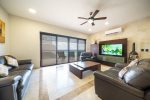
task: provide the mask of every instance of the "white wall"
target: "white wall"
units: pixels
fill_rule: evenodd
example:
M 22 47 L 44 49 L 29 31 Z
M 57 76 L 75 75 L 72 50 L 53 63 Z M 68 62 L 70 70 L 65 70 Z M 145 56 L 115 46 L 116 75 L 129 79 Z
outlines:
M 2 55 L 9 54 L 9 17 L 7 13 L 8 12 L 5 12 L 3 8 L 0 6 L 0 18 L 4 23 L 5 21 L 5 43 L 0 43 L 0 57 Z
M 47 32 L 57 34 L 69 36 L 81 38 L 88 39 L 88 35 L 86 34 L 81 33 L 73 31 L 66 29 L 65 29 L 50 25 L 35 21 L 27 19 L 21 17 L 13 16 L 11 14 L 10 19 L 10 33 L 11 31 L 10 48 L 11 48 L 10 51 L 11 55 L 12 55 L 20 59 L 32 59 L 34 64 L 36 68 L 40 67 L 40 31 L 45 32 Z M 87 50 L 89 46 L 87 45 Z M 87 44 L 88 44 L 89 44 L 88 42 L 87 40 Z

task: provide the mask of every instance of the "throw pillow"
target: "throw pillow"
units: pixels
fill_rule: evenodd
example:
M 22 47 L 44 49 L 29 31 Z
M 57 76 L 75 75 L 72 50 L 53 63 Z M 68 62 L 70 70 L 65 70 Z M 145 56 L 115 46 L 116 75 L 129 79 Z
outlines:
M 14 67 L 18 67 L 18 63 L 17 59 L 7 56 L 5 56 L 6 60 L 7 60 L 7 64 Z
M 4 77 L 8 75 L 8 70 L 7 66 L 6 66 L 2 64 L 0 64 L 0 77 Z
M 139 89 L 144 90 L 148 89 L 150 86 L 150 67 L 149 69 L 150 64 L 148 65 L 146 65 L 142 66 L 138 64 L 137 67 L 133 67 L 128 70 L 124 76 L 124 79 L 125 83 L 126 83 L 134 87 Z
M 131 61 L 129 65 L 123 68 L 118 74 L 119 78 L 123 78 L 123 77 L 125 74 L 129 69 L 131 67 L 137 64 L 138 63 L 138 59 L 134 59 L 136 60 Z

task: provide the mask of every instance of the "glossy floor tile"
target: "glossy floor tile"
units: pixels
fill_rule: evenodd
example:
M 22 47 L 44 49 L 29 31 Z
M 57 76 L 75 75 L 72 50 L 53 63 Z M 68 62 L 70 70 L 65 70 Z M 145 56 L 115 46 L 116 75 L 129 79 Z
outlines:
M 85 95 L 87 95 L 89 96 L 86 96 L 86 100 L 102 100 L 95 94 L 93 81 L 94 79 L 93 73 L 92 71 L 88 71 L 84 72 L 83 77 L 83 79 L 80 79 L 70 72 L 68 64 L 63 64 L 61 65 L 51 66 L 34 70 L 31 76 L 27 90 L 23 100 L 80 100 L 84 99 Z M 109 69 L 110 67 L 102 65 L 101 70 L 103 71 Z

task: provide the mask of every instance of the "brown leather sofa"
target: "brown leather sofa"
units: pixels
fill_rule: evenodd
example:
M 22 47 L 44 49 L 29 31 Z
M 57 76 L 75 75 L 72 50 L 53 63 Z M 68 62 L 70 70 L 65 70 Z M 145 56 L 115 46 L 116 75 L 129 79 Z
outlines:
M 128 72 L 127 71 L 122 80 L 118 77 L 118 73 L 122 68 L 126 66 L 126 64 L 119 64 L 119 63 L 114 66 L 116 67 L 111 68 L 108 70 L 103 72 L 99 71 L 97 71 L 94 73 L 95 79 L 94 78 L 95 84 L 95 91 L 98 96 L 104 100 L 150 100 L 150 59 L 144 59 L 140 61 L 139 61 L 137 65 L 131 67 Z
M 31 74 L 33 68 L 33 64 L 32 64 L 31 60 L 18 60 L 19 67 L 17 68 L 9 67 L 9 75 L 6 77 L 0 78 L 0 100 L 22 100 L 22 98 L 26 90 Z M 4 56 L 0 56 L 0 64 L 8 65 L 7 64 L 7 62 Z

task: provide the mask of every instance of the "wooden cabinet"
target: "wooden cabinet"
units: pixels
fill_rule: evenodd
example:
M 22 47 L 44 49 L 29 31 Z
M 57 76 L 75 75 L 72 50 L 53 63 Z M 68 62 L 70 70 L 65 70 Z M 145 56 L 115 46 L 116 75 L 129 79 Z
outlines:
M 99 55 L 99 45 L 97 44 L 91 44 L 90 47 L 92 54 L 95 55 L 93 54 Z

